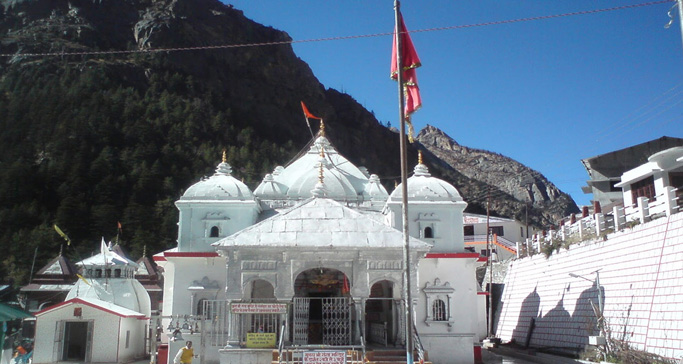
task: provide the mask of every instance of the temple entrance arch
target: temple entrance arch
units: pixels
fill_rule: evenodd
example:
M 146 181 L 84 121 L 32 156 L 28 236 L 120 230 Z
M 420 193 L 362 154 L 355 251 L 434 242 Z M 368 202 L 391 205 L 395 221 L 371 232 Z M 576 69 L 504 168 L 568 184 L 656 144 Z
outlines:
M 398 335 L 396 331 L 399 325 L 397 323 L 397 315 L 400 309 L 400 301 L 394 297 L 395 290 L 394 283 L 388 280 L 381 280 L 372 285 L 369 298 L 365 302 L 365 329 L 368 334 L 368 341 L 377 344 L 385 346 L 391 343 L 396 343 Z
M 350 345 L 352 338 L 351 325 L 353 304 L 349 294 L 350 290 L 349 281 L 346 275 L 339 270 L 327 268 L 315 268 L 301 272 L 294 281 L 293 316 L 293 334 L 294 344 L 301 345 L 311 344 L 336 345 Z

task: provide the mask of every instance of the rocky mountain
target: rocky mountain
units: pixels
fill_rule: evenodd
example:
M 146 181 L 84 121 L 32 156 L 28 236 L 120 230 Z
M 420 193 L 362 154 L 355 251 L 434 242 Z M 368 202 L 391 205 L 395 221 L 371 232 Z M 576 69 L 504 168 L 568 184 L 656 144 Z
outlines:
M 508 157 L 489 151 L 470 148 L 461 145 L 436 127 L 428 125 L 419 132 L 416 139 L 437 158 L 470 179 L 491 186 L 493 196 L 508 196 L 514 201 L 514 205 L 522 204 L 539 210 L 533 215 L 541 219 L 533 218 L 536 224 L 542 226 L 551 225 L 563 217 L 579 211 L 572 198 L 567 194 L 561 191 L 540 173 Z M 518 211 L 514 212 L 508 207 L 499 206 L 496 211 L 507 216 L 515 216 L 522 221 L 520 214 L 522 208 L 517 206 Z M 479 194 L 478 198 L 483 200 L 483 195 Z
M 380 123 L 350 95 L 322 86 L 306 63 L 293 54 L 289 34 L 251 21 L 239 10 L 215 0 L 0 0 L 0 171 L 0 247 L 6 253 L 0 260 L 0 282 L 9 276 L 19 283 L 26 281 L 35 251 L 37 267 L 56 255 L 64 241 L 52 230 L 55 223 L 73 240 L 66 253 L 78 257 L 96 248 L 101 236 L 111 240 L 117 233 L 117 222 L 122 222 L 121 243 L 134 257 L 172 247 L 177 234 L 177 211 L 174 204 L 184 189 L 204 175 L 211 174 L 225 149 L 234 174 L 253 188 L 277 165 L 287 163 L 311 138 L 301 115 L 300 100 L 324 117 L 331 142 L 354 163 L 380 176 L 390 191 L 400 175 L 397 135 Z M 423 138 L 431 174 L 454 183 L 469 202 L 468 211 L 484 211 L 481 195 L 490 185 L 484 177 L 472 177 L 451 162 L 446 149 L 436 149 Z M 512 190 L 501 187 L 492 206 L 493 214 L 519 217 L 525 204 Z M 555 199 L 539 204 L 540 194 L 530 212 L 531 221 L 539 226 L 553 220 L 541 207 L 562 211 L 576 208 L 571 199 Z M 211 48 L 216 45 L 275 43 L 271 46 Z M 410 160 L 417 161 L 418 142 L 408 150 Z M 194 47 L 184 51 L 169 50 L 180 47 Z M 493 163 L 504 163 L 503 159 L 489 160 Z

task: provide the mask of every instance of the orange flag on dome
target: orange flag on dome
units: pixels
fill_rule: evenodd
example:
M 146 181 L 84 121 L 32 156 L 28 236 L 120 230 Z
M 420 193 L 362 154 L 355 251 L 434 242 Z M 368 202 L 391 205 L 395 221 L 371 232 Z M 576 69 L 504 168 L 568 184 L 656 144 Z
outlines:
M 303 101 L 301 101 L 301 105 L 305 116 L 306 118 L 317 119 L 321 119 L 321 118 L 314 115 L 310 112 L 306 106 Z

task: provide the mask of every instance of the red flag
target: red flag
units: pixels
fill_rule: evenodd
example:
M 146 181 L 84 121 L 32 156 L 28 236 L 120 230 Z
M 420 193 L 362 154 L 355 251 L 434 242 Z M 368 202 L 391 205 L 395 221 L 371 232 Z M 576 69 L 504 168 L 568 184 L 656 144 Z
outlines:
M 342 294 L 346 294 L 346 293 L 350 292 L 350 290 L 348 278 L 344 274 L 344 279 L 343 283 Z
M 117 224 L 118 230 L 122 230 L 122 226 L 120 222 L 117 221 Z
M 397 64 L 396 28 L 394 32 L 392 51 L 391 78 L 397 80 L 399 67 L 402 71 L 403 90 L 405 95 L 405 105 L 404 112 L 409 128 L 409 134 L 411 141 L 413 132 L 409 117 L 422 106 L 421 99 L 417 82 L 416 69 L 422 65 L 406 27 L 402 15 L 398 14 L 401 24 L 401 68 Z
M 321 119 L 321 118 L 314 115 L 310 112 L 306 106 L 303 101 L 301 101 L 301 105 L 305 116 L 306 118 L 317 119 Z

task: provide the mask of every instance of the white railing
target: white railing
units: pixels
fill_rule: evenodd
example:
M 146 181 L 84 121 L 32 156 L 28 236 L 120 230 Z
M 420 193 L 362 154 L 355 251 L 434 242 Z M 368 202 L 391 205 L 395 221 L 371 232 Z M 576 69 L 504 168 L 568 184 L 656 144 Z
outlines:
M 645 197 L 639 197 L 634 205 L 623 207 L 617 206 L 608 212 L 591 213 L 584 208 L 583 217 L 577 218 L 573 215 L 564 219 L 556 230 L 548 230 L 534 236 L 524 242 L 527 254 L 539 253 L 543 247 L 558 241 L 581 241 L 603 237 L 610 233 L 623 230 L 648 221 L 662 217 L 666 217 L 681 211 L 681 205 L 677 196 L 677 189 L 667 185 L 661 194 L 657 195 L 651 200 Z

